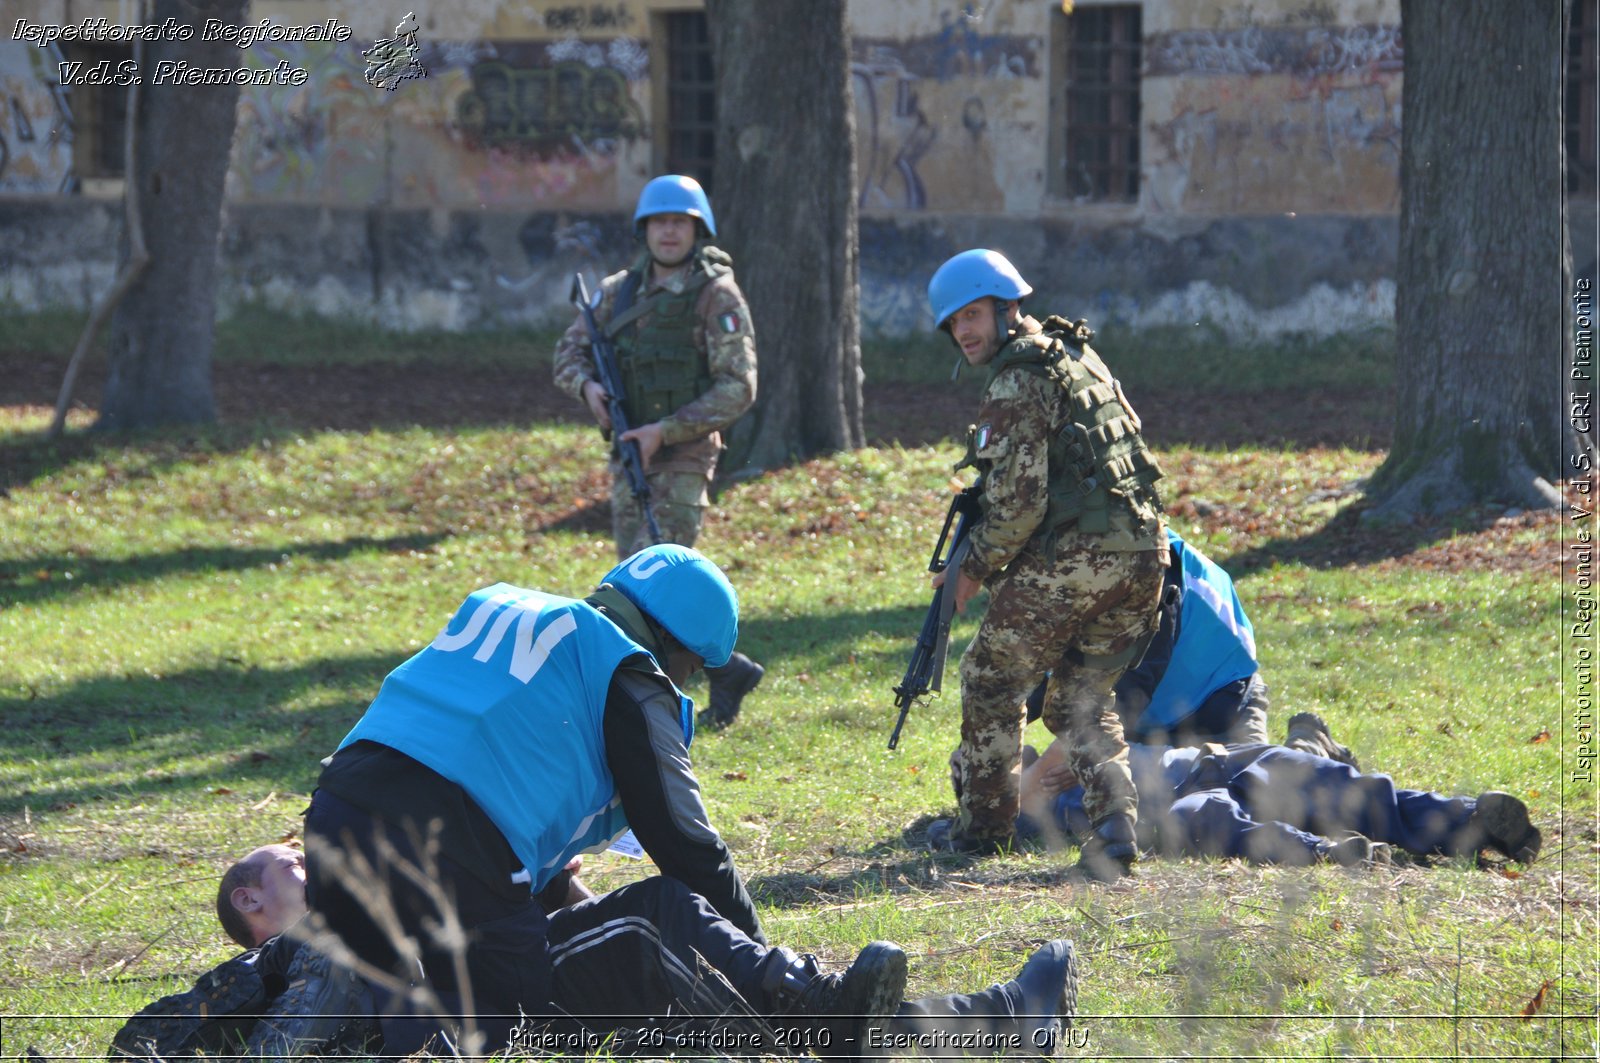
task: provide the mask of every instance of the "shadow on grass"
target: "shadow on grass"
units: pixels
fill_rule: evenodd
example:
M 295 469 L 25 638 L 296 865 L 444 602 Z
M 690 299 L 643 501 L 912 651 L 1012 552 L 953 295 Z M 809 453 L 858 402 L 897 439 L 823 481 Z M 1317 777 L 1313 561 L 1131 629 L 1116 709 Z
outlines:
M 280 790 L 307 792 L 315 784 L 319 759 L 331 753 L 376 695 L 385 675 L 404 660 L 404 655 L 370 654 L 316 659 L 290 668 L 256 668 L 229 657 L 210 665 L 159 675 L 108 675 L 80 680 L 46 696 L 15 686 L 0 695 L 0 763 L 13 782 L 0 788 L 0 816 L 112 797 L 145 796 L 253 779 Z M 791 656 L 834 646 L 842 659 L 863 636 L 881 632 L 905 632 L 904 655 L 898 646 L 861 662 L 871 670 L 898 674 L 921 622 L 922 607 L 872 609 L 831 618 L 803 617 L 777 621 L 755 620 L 749 625 L 752 649 L 780 671 Z M 238 565 L 273 560 L 281 551 L 242 551 L 215 561 Z M 174 761 L 222 754 L 227 764 L 193 771 L 173 767 Z M 18 775 L 27 771 L 46 779 L 82 779 L 23 786 Z M 168 568 L 192 567 L 181 554 L 172 557 Z M 313 705 L 288 707 L 308 696 Z M 48 771 L 26 765 L 49 764 Z
M 226 662 L 165 675 L 107 676 L 79 681 L 46 698 L 29 691 L 0 697 L 0 762 L 13 766 L 35 761 L 50 763 L 49 778 L 94 774 L 95 781 L 48 783 L 0 791 L 0 816 L 20 814 L 25 806 L 35 809 L 70 806 L 110 797 L 149 796 L 254 780 L 281 791 L 309 793 L 320 769 L 318 761 L 330 753 L 366 708 L 384 676 L 404 659 L 391 654 L 318 659 L 296 667 L 265 669 Z M 226 763 L 207 769 L 173 769 L 174 759 L 222 754 Z M 331 688 L 331 694 L 304 708 L 287 708 L 293 700 L 319 688 Z M 100 758 L 115 759 L 116 769 L 88 766 Z
M 238 572 L 294 558 L 334 562 L 364 551 L 402 551 L 427 549 L 447 537 L 442 533 L 419 533 L 378 538 L 363 536 L 328 542 L 255 548 L 218 547 L 179 550 L 139 556 L 130 560 L 112 562 L 67 554 L 36 555 L 12 561 L 0 561 L 0 606 L 32 605 L 69 595 L 146 583 L 188 574 Z M 22 586 L 14 585 L 41 572 L 48 574 Z M 56 575 L 71 571 L 70 581 Z
M 1065 856 L 1019 865 L 1004 857 L 931 853 L 926 846 L 926 829 L 937 816 L 930 814 L 919 817 L 899 835 L 874 844 L 859 852 L 830 852 L 829 856 L 803 869 L 751 876 L 747 885 L 758 903 L 778 908 L 809 908 L 821 901 L 843 901 L 863 896 L 902 892 L 907 889 L 945 890 L 954 877 L 968 885 L 1050 888 L 1083 881 Z M 1044 855 L 1045 850 L 1031 845 L 1022 851 Z
M 48 439 L 42 432 L 15 436 L 0 442 L 0 500 L 8 496 L 11 491 L 54 476 L 76 464 L 92 462 L 103 453 L 125 462 L 132 454 L 143 460 L 143 464 L 123 474 L 130 478 L 154 477 L 173 468 L 239 452 L 269 442 L 293 438 L 305 430 L 263 421 L 259 423 L 176 427 L 137 433 L 104 433 L 92 430 L 71 430 L 58 439 Z
M 912 653 L 928 607 L 926 603 L 784 618 L 741 617 L 739 650 L 762 661 L 780 661 L 789 657 L 830 653 L 834 659 L 828 665 L 864 667 L 873 672 L 882 671 L 886 680 L 893 666 L 893 681 L 898 681 Z M 946 665 L 946 693 L 954 692 L 957 657 L 953 651 Z M 888 638 L 893 645 L 879 650 L 863 649 L 861 644 L 868 638 Z M 958 648 L 965 636 L 952 635 L 952 648 Z
M 1480 532 L 1494 525 L 1504 514 L 1499 508 L 1465 510 L 1443 519 L 1402 523 L 1368 524 L 1361 519 L 1366 507 L 1359 504 L 1343 509 L 1316 531 L 1300 537 L 1274 539 L 1216 561 L 1237 580 L 1278 564 L 1298 564 L 1320 569 L 1370 565 L 1404 557 L 1448 538 Z

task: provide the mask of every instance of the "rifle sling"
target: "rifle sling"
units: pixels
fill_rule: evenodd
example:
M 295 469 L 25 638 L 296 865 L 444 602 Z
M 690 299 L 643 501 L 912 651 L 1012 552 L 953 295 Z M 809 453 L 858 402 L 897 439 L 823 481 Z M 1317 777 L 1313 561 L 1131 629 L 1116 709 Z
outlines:
M 608 340 L 614 340 L 615 336 L 650 305 L 648 301 L 642 308 L 633 305 L 643 275 L 634 271 L 629 271 L 620 287 L 612 309 L 612 316 L 603 330 Z
M 614 340 L 624 328 L 651 311 L 660 303 L 668 299 L 702 287 L 713 278 L 709 273 L 699 272 L 690 279 L 681 293 L 662 288 L 643 301 L 634 305 L 633 301 L 641 282 L 641 274 L 630 271 L 619 291 L 612 315 L 605 328 L 606 338 Z

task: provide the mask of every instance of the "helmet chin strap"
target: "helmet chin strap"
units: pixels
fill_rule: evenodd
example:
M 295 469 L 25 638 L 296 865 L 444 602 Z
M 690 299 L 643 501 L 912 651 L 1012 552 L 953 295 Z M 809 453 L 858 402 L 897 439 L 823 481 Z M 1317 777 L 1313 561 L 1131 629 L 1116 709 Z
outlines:
M 1001 307 L 1005 305 L 1001 299 L 994 297 L 992 304 L 996 327 L 997 351 L 1005 346 L 1014 336 L 1014 331 L 1010 326 L 1006 314 L 1002 312 Z

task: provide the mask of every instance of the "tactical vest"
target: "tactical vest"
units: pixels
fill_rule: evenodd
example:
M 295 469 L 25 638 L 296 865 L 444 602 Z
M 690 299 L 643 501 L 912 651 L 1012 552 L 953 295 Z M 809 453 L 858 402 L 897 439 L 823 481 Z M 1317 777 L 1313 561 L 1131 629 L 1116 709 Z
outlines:
M 1042 527 L 1051 550 L 1058 536 L 1071 528 L 1090 535 L 1109 532 L 1113 507 L 1123 507 L 1137 529 L 1156 531 L 1162 506 L 1153 485 L 1164 475 L 1142 438 L 1139 419 L 1126 400 L 1117 381 L 1087 342 L 1094 334 L 1083 320 L 1074 323 L 1052 315 L 1038 334 L 1016 336 L 990 363 L 989 384 L 1003 371 L 1015 367 L 1050 379 L 1066 391 L 1068 419 L 1049 442 L 1049 501 Z
M 712 382 L 707 355 L 695 342 L 695 308 L 704 285 L 731 271 L 731 257 L 709 244 L 696 252 L 688 279 L 679 293 L 664 288 L 640 303 L 630 305 L 632 293 L 640 289 L 650 267 L 648 254 L 636 262 L 624 284 L 606 331 L 616 344 L 624 388 L 624 405 L 633 425 L 642 425 L 663 419 L 710 389 Z

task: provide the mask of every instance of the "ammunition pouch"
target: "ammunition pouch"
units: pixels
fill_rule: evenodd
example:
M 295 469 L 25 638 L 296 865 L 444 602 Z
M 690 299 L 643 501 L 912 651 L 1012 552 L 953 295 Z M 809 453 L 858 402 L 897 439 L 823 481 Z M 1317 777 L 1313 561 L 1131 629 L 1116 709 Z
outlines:
M 1110 532 L 1113 509 L 1121 509 L 1140 529 L 1158 523 L 1161 504 L 1153 485 L 1164 475 L 1142 438 L 1140 421 L 1107 368 L 1086 341 L 1094 333 L 1084 321 L 1070 322 L 1056 316 L 1045 320 L 1043 332 L 1031 338 L 1034 356 L 1009 359 L 1009 363 L 1049 377 L 1067 392 L 1068 419 L 1049 444 L 1050 479 L 1049 503 L 1042 527 L 1046 530 L 1048 555 L 1053 556 L 1057 538 L 1071 527 L 1089 535 Z
M 719 249 L 707 245 L 696 252 L 693 269 L 682 291 L 661 290 L 644 300 L 622 309 L 605 328 L 615 341 L 624 388 L 624 406 L 633 424 L 640 425 L 662 420 L 710 389 L 712 382 L 706 354 L 695 342 L 695 309 L 704 285 L 731 270 L 731 259 Z M 649 266 L 647 255 L 632 266 L 641 279 Z

